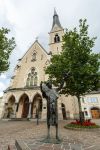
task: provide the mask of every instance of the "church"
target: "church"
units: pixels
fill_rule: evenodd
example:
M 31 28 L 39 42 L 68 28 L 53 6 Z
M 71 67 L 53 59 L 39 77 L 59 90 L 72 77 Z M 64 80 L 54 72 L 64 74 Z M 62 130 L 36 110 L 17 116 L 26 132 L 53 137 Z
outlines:
M 9 87 L 4 91 L 4 95 L 2 101 L 2 111 L 0 118 L 4 118 L 6 119 L 8 118 L 13 119 L 11 118 L 20 119 L 30 119 L 28 120 L 36 119 L 38 113 L 39 119 L 44 120 L 46 120 L 47 109 L 47 105 L 46 99 L 43 98 L 40 89 L 40 85 L 41 81 L 47 81 L 49 76 L 45 74 L 45 68 L 50 64 L 50 60 L 51 56 L 55 54 L 59 54 L 62 50 L 62 37 L 64 34 L 64 30 L 60 22 L 59 17 L 56 11 L 57 10 L 54 10 L 53 21 L 51 29 L 49 33 L 49 53 L 47 53 L 47 49 L 46 51 L 41 44 L 40 44 L 37 39 L 30 47 L 24 55 L 19 61 L 14 70 L 14 74 L 11 79 Z M 65 119 L 73 119 L 78 117 L 78 107 L 77 98 L 73 96 L 74 97 L 70 96 L 60 95 L 58 99 L 58 118 L 62 120 Z

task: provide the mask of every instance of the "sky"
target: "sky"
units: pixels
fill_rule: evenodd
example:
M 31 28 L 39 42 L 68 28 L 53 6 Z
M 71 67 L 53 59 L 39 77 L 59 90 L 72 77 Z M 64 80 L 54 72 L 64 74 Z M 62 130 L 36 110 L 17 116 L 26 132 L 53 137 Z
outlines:
M 78 27 L 79 23 L 79 19 L 83 19 L 86 18 L 89 26 L 89 33 L 90 37 L 97 36 L 97 41 L 96 39 L 95 45 L 93 49 L 94 52 L 100 52 L 100 45 L 99 47 L 100 39 L 100 0 L 0 0 L 0 28 L 4 27 L 10 29 L 9 37 L 15 37 L 16 45 L 17 45 L 15 49 L 13 51 L 10 57 L 10 67 L 8 71 L 0 75 L 0 96 L 4 95 L 3 94 L 3 92 L 9 85 L 10 79 L 14 72 L 14 69 L 17 63 L 18 63 L 18 59 L 20 59 L 32 44 L 38 36 L 38 41 L 42 44 L 44 48 L 48 51 L 49 35 L 47 34 L 51 31 L 53 17 L 54 9 L 55 7 L 59 16 L 60 22 L 64 29 L 68 28 L 69 29 L 73 29 L 74 27 Z

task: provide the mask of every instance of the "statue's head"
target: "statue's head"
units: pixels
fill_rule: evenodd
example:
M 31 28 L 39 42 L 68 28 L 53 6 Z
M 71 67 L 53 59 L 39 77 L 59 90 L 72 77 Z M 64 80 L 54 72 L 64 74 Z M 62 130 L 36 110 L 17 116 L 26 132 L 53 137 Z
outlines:
M 49 86 L 47 87 L 51 89 L 52 87 L 52 82 L 50 80 L 46 82 L 46 85 Z

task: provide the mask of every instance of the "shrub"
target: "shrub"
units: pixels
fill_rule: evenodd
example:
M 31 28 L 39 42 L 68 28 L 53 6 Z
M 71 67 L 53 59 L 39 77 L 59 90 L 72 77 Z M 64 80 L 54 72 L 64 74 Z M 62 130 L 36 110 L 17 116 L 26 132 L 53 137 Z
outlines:
M 88 126 L 95 126 L 96 124 L 92 122 L 90 121 L 92 120 L 86 120 L 82 123 L 78 120 L 75 121 L 70 123 L 71 124 L 75 125 Z

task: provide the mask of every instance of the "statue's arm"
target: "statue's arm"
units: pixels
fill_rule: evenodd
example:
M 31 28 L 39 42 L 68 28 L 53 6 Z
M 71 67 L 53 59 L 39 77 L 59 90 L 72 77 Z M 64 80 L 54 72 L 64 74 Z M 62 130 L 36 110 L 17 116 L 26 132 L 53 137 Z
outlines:
M 59 87 L 58 87 L 57 91 L 59 91 L 63 88 L 65 80 L 68 79 L 69 75 L 70 75 L 70 71 L 66 72 L 64 72 L 63 75 L 62 80 Z
M 43 86 L 43 82 L 41 81 L 40 85 L 40 89 L 42 93 L 42 97 L 47 99 L 47 96 Z

